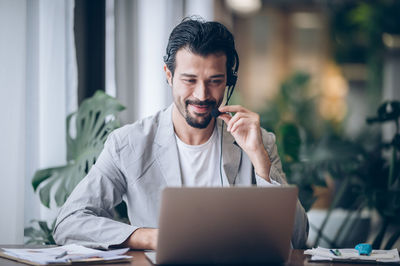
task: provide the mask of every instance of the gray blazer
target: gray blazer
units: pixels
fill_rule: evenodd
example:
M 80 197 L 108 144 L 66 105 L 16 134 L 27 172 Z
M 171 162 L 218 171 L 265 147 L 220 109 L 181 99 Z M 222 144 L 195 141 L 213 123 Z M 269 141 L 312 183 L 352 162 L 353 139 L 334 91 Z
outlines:
M 88 174 L 76 187 L 60 211 L 54 231 L 54 240 L 60 245 L 76 243 L 95 248 L 107 248 L 111 245 L 118 245 L 125 241 L 137 228 L 144 227 L 158 228 L 158 213 L 162 188 L 169 186 L 182 186 L 182 182 L 176 142 L 172 120 L 172 106 L 152 116 L 123 127 L 116 130 L 110 134 L 97 161 Z M 231 185 L 255 185 L 260 186 L 267 185 L 265 180 L 256 176 L 252 165 L 248 157 L 235 142 L 231 134 L 225 130 L 223 134 L 223 168 Z M 270 178 L 282 184 L 287 184 L 282 168 L 275 143 L 275 136 L 262 129 L 263 142 L 272 162 L 270 173 Z M 295 248 L 304 246 L 308 235 L 308 219 L 302 206 L 298 201 L 294 229 L 292 237 L 292 243 Z M 127 203 L 130 225 L 112 220 L 112 209 L 123 200 Z M 223 121 L 218 119 L 218 129 Z

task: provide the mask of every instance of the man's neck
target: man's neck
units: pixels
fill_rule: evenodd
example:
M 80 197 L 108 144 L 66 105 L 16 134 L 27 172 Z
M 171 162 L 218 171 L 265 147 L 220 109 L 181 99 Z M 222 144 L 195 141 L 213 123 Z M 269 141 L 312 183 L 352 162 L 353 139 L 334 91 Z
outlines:
M 212 119 L 207 127 L 203 129 L 195 128 L 189 125 L 186 121 L 184 117 L 180 114 L 175 105 L 174 104 L 172 112 L 172 120 L 174 127 L 175 134 L 179 137 L 180 140 L 189 145 L 199 145 L 205 143 L 211 136 L 213 132 L 215 123 L 215 118 Z

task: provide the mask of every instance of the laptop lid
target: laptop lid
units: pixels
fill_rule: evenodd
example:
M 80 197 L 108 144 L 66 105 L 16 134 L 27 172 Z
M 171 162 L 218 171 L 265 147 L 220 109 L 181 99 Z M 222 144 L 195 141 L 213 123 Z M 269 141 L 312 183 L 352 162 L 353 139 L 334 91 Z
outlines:
M 163 190 L 159 222 L 158 246 L 156 256 L 156 264 L 196 264 L 219 263 L 279 263 L 287 260 L 290 249 L 290 240 L 293 228 L 298 189 L 292 185 L 283 187 L 239 187 L 217 188 L 192 187 L 180 188 L 167 188 Z

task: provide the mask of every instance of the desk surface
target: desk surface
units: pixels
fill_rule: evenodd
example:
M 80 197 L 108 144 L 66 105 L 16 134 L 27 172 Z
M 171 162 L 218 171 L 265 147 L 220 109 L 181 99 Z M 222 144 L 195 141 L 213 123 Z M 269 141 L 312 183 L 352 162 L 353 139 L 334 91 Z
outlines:
M 356 263 L 358 264 L 338 263 L 334 263 L 326 262 L 324 263 L 308 262 L 308 256 L 303 254 L 304 250 L 292 250 L 290 254 L 289 259 L 286 265 L 297 266 L 303 265 L 314 266 L 325 266 L 330 265 L 335 266 L 354 265 L 361 266 L 366 265 L 364 266 L 379 265 L 377 264 L 364 264 Z M 129 265 L 134 266 L 151 266 L 153 263 L 149 262 L 145 256 L 143 251 L 130 251 L 126 254 L 133 256 L 133 257 L 130 263 L 105 264 L 100 265 L 117 266 L 125 266 Z M 0 266 L 22 266 L 27 264 L 25 264 L 9 260 L 0 257 Z M 28 248 L 27 246 L 21 245 L 0 245 L 0 248 L 4 247 L 13 248 Z

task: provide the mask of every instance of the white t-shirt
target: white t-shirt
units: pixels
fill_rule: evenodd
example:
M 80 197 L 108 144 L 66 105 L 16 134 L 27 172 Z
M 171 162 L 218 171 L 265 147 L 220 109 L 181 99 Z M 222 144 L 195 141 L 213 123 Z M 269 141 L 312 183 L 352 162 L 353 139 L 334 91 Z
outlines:
M 189 145 L 185 143 L 175 134 L 177 145 L 183 186 L 198 186 L 213 187 L 230 186 L 223 167 L 223 158 L 220 164 L 220 134 L 216 126 L 211 136 L 205 143 L 198 145 Z M 262 178 L 255 174 L 257 180 L 261 180 L 261 183 L 265 186 L 274 186 L 281 185 L 272 179 L 272 184 Z M 222 174 L 222 182 L 221 180 L 220 169 Z
M 189 145 L 181 141 L 175 133 L 177 143 L 179 160 L 181 169 L 182 183 L 185 186 L 204 186 L 209 187 L 222 186 L 229 186 L 229 183 L 227 179 L 221 162 L 222 181 L 221 182 L 220 167 L 220 145 L 219 134 L 216 126 L 211 136 L 205 143 L 198 145 Z

